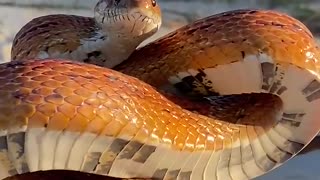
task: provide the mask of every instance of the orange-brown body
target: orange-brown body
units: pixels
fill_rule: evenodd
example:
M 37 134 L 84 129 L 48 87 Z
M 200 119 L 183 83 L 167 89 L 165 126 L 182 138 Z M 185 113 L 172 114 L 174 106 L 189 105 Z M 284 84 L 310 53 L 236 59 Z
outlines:
M 61 14 L 59 15 L 49 15 L 44 18 L 35 18 L 32 23 L 27 23 L 23 30 L 17 33 L 13 42 L 12 59 L 27 59 L 38 56 L 39 52 L 43 51 L 47 51 L 51 54 L 57 51 L 62 53 L 75 51 L 81 44 L 80 40 L 87 38 L 94 37 L 99 28 L 93 19 L 89 17 L 84 17 L 72 15 L 65 15 Z M 48 34 L 52 29 L 57 30 L 57 27 L 61 27 L 57 32 Z M 33 42 L 42 42 L 41 46 Z M 82 26 L 85 26 L 89 28 L 78 28 Z M 67 26 L 69 28 L 61 28 Z M 78 21 L 79 18 L 82 21 Z
M 171 33 L 148 45 L 137 50 L 123 63 L 114 69 L 127 74 L 136 77 L 144 81 L 157 87 L 162 85 L 168 83 L 168 77 L 176 74 L 181 71 L 185 71 L 189 69 L 202 69 L 215 67 L 220 65 L 243 61 L 244 57 L 251 54 L 260 54 L 264 53 L 269 55 L 276 61 L 280 63 L 290 63 L 317 72 L 319 67 L 319 49 L 310 31 L 302 23 L 291 17 L 285 14 L 269 10 L 236 10 L 215 15 L 198 20 Z M 208 89 L 202 89 L 205 94 Z
M 10 137 L 13 130 L 28 134 L 18 142 L 36 141 L 34 137 L 37 133 L 58 134 L 61 138 L 44 136 L 42 143 L 57 148 L 51 152 L 55 154 L 49 162 L 45 160 L 49 154 L 45 148 L 33 148 L 27 143 L 18 147 L 41 152 L 39 156 L 25 152 L 28 167 L 38 170 L 42 168 L 47 169 L 63 168 L 119 177 L 138 177 L 166 179 L 250 179 L 268 172 L 294 156 L 312 140 L 320 130 L 320 124 L 318 120 L 320 103 L 319 56 L 318 48 L 312 35 L 302 23 L 286 15 L 272 11 L 258 10 L 238 10 L 215 15 L 192 23 L 136 51 L 125 62 L 114 68 L 120 72 L 101 67 L 58 59 L 31 59 L 27 61 L 14 61 L 0 66 L 1 81 L 0 92 L 0 106 L 2 129 L 12 129 L 6 136 Z M 165 97 L 154 89 L 164 89 L 172 85 L 183 93 L 201 96 L 210 102 L 210 117 L 193 113 L 172 102 L 167 98 L 181 102 L 192 103 L 187 100 L 181 101 L 180 97 Z M 17 157 L 15 169 L 21 164 Z M 39 163 L 31 158 L 35 157 L 39 159 Z M 8 153 L 15 152 L 9 148 Z M 63 155 L 64 150 L 70 154 Z

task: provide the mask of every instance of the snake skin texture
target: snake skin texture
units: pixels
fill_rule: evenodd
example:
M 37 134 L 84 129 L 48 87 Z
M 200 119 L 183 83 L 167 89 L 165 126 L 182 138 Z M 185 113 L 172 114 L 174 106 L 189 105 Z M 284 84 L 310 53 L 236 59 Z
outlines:
M 318 72 L 319 58 L 318 47 L 310 31 L 299 21 L 285 14 L 270 10 L 253 10 L 247 9 L 230 11 L 218 14 L 196 21 L 185 26 L 136 51 L 123 63 L 114 69 L 138 78 L 156 87 L 162 86 L 163 84 L 168 83 L 168 78 L 191 69 L 193 69 L 200 72 L 193 72 L 198 75 L 197 79 L 204 81 L 206 75 L 203 69 L 214 68 L 220 65 L 231 64 L 238 62 L 243 62 L 246 57 L 253 56 L 268 56 L 272 60 L 280 63 L 289 64 L 294 64 L 299 67 Z M 211 84 L 206 87 L 197 87 L 201 94 L 210 94 L 210 91 L 215 91 Z M 195 83 L 192 87 L 196 86 L 197 81 L 195 79 Z
M 112 70 L 104 67 L 63 59 L 31 57 L 22 61 L 17 60 L 0 65 L 0 120 L 1 124 L 0 139 L 0 175 L 4 177 L 41 170 L 64 169 L 122 178 L 180 179 L 239 180 L 253 179 L 278 167 L 301 151 L 318 134 L 320 127 L 319 114 L 320 101 L 319 56 L 318 47 L 311 33 L 301 22 L 287 15 L 273 11 L 261 10 L 237 10 L 226 12 L 205 18 L 183 27 L 168 35 L 137 50 L 125 61 Z M 159 91 L 167 88 L 176 90 L 180 93 L 206 99 L 209 104 L 210 116 L 206 116 L 186 110 L 182 104 L 176 104 L 175 97 L 164 96 Z

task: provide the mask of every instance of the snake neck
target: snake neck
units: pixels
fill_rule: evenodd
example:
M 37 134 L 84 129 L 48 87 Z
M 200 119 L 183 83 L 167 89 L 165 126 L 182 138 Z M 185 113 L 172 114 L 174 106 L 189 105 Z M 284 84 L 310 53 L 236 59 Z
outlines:
M 82 53 L 74 59 L 83 59 L 83 62 L 94 64 L 105 67 L 112 68 L 126 60 L 136 49 L 142 42 L 153 34 L 153 32 L 147 33 L 139 36 L 135 36 L 132 34 L 125 33 L 120 31 L 116 31 L 112 29 L 103 28 L 97 23 L 95 23 L 96 28 L 94 28 L 92 33 L 94 36 L 89 38 L 85 37 L 80 39 L 82 45 L 79 48 L 79 52 L 84 51 L 88 52 L 84 57 Z
M 73 59 L 80 60 L 84 62 L 97 65 L 106 67 L 111 68 L 119 64 L 128 58 L 130 54 L 135 51 L 136 47 L 143 41 L 138 38 L 120 37 L 120 35 L 111 33 L 102 29 L 99 29 L 93 33 L 97 34 L 93 37 L 85 38 L 80 39 L 81 44 L 75 52 L 75 53 L 80 54 Z M 86 52 L 86 55 L 82 54 L 82 52 Z

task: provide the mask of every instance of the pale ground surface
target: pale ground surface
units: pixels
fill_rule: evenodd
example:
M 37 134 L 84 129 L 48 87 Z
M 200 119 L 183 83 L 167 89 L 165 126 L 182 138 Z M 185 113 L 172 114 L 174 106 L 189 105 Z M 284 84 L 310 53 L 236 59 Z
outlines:
M 10 54 L 11 42 L 15 34 L 23 25 L 33 18 L 36 17 L 48 14 L 60 13 L 81 15 L 88 16 L 92 16 L 91 10 L 87 8 L 94 4 L 92 0 L 61 0 L 61 2 L 58 0 L 54 1 L 50 0 L 42 1 L 44 0 L 30 0 L 25 2 L 32 2 L 36 3 L 41 2 L 46 2 L 49 4 L 53 2 L 61 3 L 62 2 L 68 2 L 68 6 L 84 7 L 84 9 L 79 10 L 71 9 L 73 10 L 59 8 L 53 9 L 33 8 L 6 6 L 0 6 L 0 56 L 1 62 L 7 62 L 10 58 Z M 248 3 L 243 3 L 231 6 L 223 4 L 218 4 L 210 5 L 202 3 L 196 1 L 191 3 L 175 2 L 165 2 L 161 4 L 164 10 L 164 23 L 159 33 L 147 41 L 149 42 L 193 20 L 205 16 L 228 10 L 239 8 L 245 8 L 250 7 Z M 320 162 L 320 149 L 297 157 L 290 161 L 285 165 L 279 168 L 265 176 L 256 179 L 260 180 L 316 180 L 320 179 L 320 170 L 317 163 Z M 13 3 L 22 1 L 24 0 L 0 0 L 0 3 Z

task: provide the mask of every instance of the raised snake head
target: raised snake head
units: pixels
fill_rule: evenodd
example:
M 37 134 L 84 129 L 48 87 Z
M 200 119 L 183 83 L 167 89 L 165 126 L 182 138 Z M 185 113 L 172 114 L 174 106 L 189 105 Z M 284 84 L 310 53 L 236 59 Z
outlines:
M 160 27 L 162 22 L 161 17 L 161 11 L 159 6 L 155 0 L 99 0 L 94 9 L 95 15 L 95 19 L 99 25 L 100 24 L 103 29 L 111 34 L 118 36 L 130 38 L 139 38 L 144 39 L 152 35 L 157 32 Z

